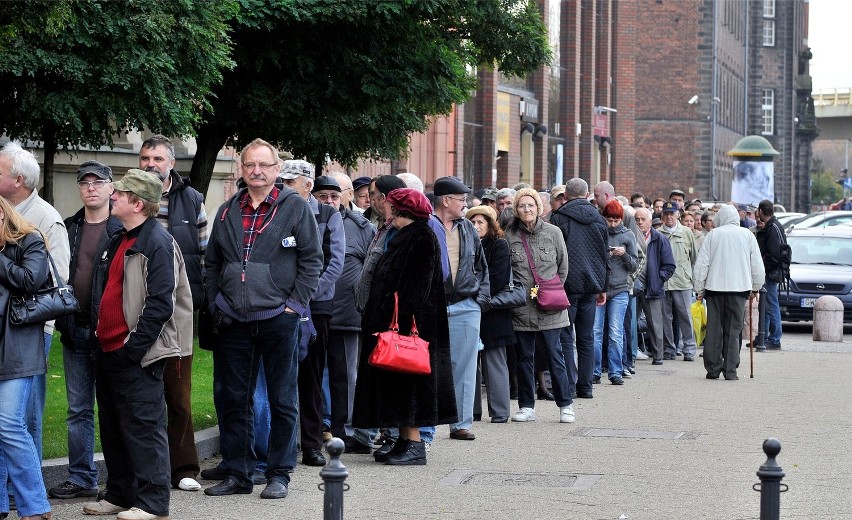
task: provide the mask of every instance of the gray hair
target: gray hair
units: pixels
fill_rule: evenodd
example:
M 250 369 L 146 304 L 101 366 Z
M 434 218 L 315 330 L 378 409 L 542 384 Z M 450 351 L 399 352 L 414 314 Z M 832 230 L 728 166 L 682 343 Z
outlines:
M 650 220 L 653 215 L 652 215 L 651 211 L 647 208 L 641 207 L 643 208 L 637 208 L 634 214 L 634 216 L 639 216 L 640 214 L 641 213 L 647 216 L 644 218 L 648 218 Z
M 497 191 L 496 196 L 496 200 L 499 201 L 504 198 L 509 197 L 514 197 L 518 191 L 512 188 L 504 188 Z
M 159 146 L 164 146 L 168 151 L 169 155 L 169 159 L 175 159 L 175 152 L 173 142 L 167 137 L 160 134 L 156 134 L 143 141 L 140 149 L 153 149 Z
M 399 178 L 406 184 L 406 187 L 417 190 L 421 193 L 424 193 L 425 188 L 423 183 L 419 177 L 415 174 L 408 172 L 405 172 L 395 175 Z
M 37 159 L 34 154 L 24 149 L 15 142 L 8 142 L 0 152 L 0 156 L 9 157 L 11 164 L 11 174 L 14 178 L 18 175 L 23 177 L 25 186 L 31 190 L 35 189 L 39 181 L 40 175 L 40 167 Z
M 589 192 L 588 183 L 581 178 L 577 177 L 568 180 L 566 183 L 566 198 L 568 199 L 585 198 Z
M 351 179 L 346 173 L 335 171 L 328 174 L 335 179 L 343 190 L 352 189 L 353 187 Z

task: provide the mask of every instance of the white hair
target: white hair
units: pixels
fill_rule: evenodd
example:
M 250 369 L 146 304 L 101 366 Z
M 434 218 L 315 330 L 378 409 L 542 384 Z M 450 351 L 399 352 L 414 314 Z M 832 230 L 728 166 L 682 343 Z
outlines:
M 0 156 L 10 157 L 11 166 L 11 174 L 13 177 L 19 175 L 23 177 L 25 186 L 31 190 L 35 189 L 39 181 L 40 175 L 40 169 L 38 161 L 34 154 L 24 149 L 15 142 L 8 142 L 0 152 Z
M 404 172 L 396 175 L 399 178 L 406 184 L 406 187 L 416 190 L 423 194 L 425 188 L 423 183 L 416 174 L 408 172 Z

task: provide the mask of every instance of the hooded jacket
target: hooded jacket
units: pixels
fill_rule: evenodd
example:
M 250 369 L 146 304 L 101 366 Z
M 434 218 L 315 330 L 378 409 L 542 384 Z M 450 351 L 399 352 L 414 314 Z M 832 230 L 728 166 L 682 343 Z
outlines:
M 566 292 L 570 295 L 598 294 L 605 291 L 608 284 L 608 237 L 606 220 L 602 217 L 596 208 L 583 198 L 569 200 L 551 215 L 551 223 L 559 228 L 562 233 L 565 245 L 571 244 L 567 249 L 570 268 L 565 284 Z
M 323 264 L 323 257 L 318 237 L 316 221 L 308 202 L 292 189 L 284 186 L 259 226 L 249 259 L 244 260 L 243 237 L 244 232 L 239 200 L 248 190 L 243 188 L 226 201 L 217 211 L 205 256 L 204 282 L 207 299 L 211 306 L 211 313 L 217 308 L 238 321 L 252 321 L 274 317 L 289 307 L 304 317 L 307 313 L 310 301 L 316 289 Z
M 668 239 L 671 246 L 672 253 L 674 257 L 676 268 L 675 272 L 672 276 L 666 283 L 666 291 L 679 290 L 691 290 L 693 287 L 693 267 L 696 261 L 697 254 L 695 246 L 695 242 L 694 233 L 688 228 L 677 222 L 673 231 L 668 231 L 664 225 L 659 228 L 659 233 Z
M 630 275 L 639 267 L 638 254 L 638 247 L 634 233 L 621 224 L 614 228 L 608 226 L 608 247 L 625 247 L 625 254 L 620 256 L 609 256 L 608 262 L 610 273 L 608 280 L 607 293 L 608 298 L 630 290 Z
M 168 201 L 168 222 L 167 229 L 174 238 L 179 246 L 185 262 L 187 273 L 191 288 L 194 308 L 198 310 L 204 299 L 202 268 L 202 263 L 207 243 L 206 228 L 208 224 L 203 195 L 190 186 L 189 179 L 179 175 L 175 170 L 170 170 L 171 187 L 165 197 Z
M 732 206 L 724 204 L 714 219 L 714 227 L 707 236 L 701 248 L 694 268 L 695 291 L 701 297 L 706 291 L 744 293 L 750 291 L 757 291 L 763 286 L 765 279 L 765 272 L 756 238 L 752 232 L 740 226 L 737 210 Z

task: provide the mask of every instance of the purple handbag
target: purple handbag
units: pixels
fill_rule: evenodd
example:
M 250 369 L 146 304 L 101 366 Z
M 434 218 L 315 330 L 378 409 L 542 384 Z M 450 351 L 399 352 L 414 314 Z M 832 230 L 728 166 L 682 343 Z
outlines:
M 563 284 L 559 278 L 558 274 L 551 278 L 546 280 L 542 279 L 538 274 L 524 231 L 520 230 L 519 234 L 526 253 L 531 270 L 536 284 L 530 291 L 531 298 L 535 300 L 537 306 L 540 310 L 547 311 L 560 311 L 565 310 L 571 306 L 564 288 Z

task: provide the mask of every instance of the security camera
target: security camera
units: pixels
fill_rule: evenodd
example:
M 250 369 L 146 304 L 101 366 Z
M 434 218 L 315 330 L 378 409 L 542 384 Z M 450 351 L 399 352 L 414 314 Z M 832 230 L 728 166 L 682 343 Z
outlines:
M 688 104 L 693 105 L 697 104 L 699 99 L 698 95 L 694 95 L 688 100 Z

